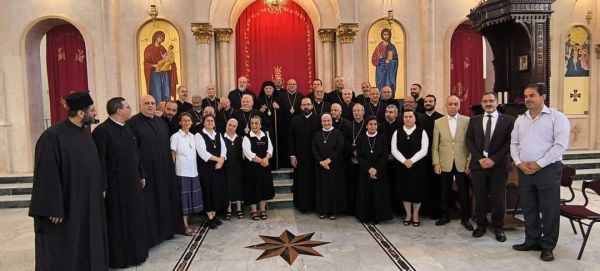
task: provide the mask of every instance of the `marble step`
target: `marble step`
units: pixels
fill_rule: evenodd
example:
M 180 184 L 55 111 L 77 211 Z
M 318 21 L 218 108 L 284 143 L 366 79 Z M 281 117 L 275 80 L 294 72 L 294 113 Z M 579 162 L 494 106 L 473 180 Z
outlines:
M 11 195 L 16 195 L 31 194 L 32 188 L 33 183 L 0 183 L 0 196 Z
M 569 166 L 575 169 L 587 169 L 600 168 L 600 158 L 595 158 L 593 159 L 587 159 L 567 160 L 563 160 L 563 164 L 566 166 Z
M 290 168 L 281 168 L 283 169 L 273 170 L 272 172 L 272 176 L 274 180 L 279 179 L 291 179 L 294 169 Z
M 271 208 L 292 208 L 293 206 L 293 194 L 291 193 L 282 193 L 278 194 L 276 193 L 274 198 L 270 200 L 267 201 L 268 207 Z
M 600 168 L 593 168 L 589 169 L 577 169 L 576 171 L 576 175 L 574 179 L 575 180 L 579 181 L 580 180 L 592 180 L 599 179 L 600 177 Z
M 587 159 L 592 159 L 596 158 L 596 159 L 600 158 L 600 151 L 598 150 L 586 150 L 584 151 L 567 151 L 563 156 L 563 160 Z
M 33 174 L 31 173 L 26 173 L 24 174 L 0 174 L 0 184 L 25 183 L 32 183 L 33 181 Z
M 26 194 L 24 195 L 8 195 L 0 196 L 0 209 L 11 208 L 24 208 L 29 207 L 31 196 L 32 195 Z
M 293 180 L 291 179 L 277 179 L 279 180 L 274 180 L 274 185 L 275 193 L 278 194 L 291 193 L 292 191 Z

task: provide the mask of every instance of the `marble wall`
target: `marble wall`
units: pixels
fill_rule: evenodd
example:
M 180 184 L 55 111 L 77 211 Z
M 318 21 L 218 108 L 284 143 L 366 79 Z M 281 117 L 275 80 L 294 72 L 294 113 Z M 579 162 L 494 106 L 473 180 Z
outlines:
M 254 0 L 91 0 L 85 1 L 63 0 L 23 0 L 19 1 L 3 1 L 0 11 L 0 52 L 0 173 L 32 172 L 33 146 L 44 128 L 41 70 L 39 56 L 40 42 L 45 32 L 52 27 L 65 22 L 71 23 L 79 29 L 86 41 L 89 85 L 95 100 L 102 104 L 112 96 L 121 95 L 135 105 L 139 101 L 136 42 L 138 28 L 150 19 L 147 13 L 150 4 L 156 4 L 161 18 L 169 21 L 180 31 L 182 52 L 181 83 L 187 86 L 192 94 L 204 94 L 206 83 L 217 81 L 221 94 L 235 87 L 235 35 L 228 35 L 226 29 L 234 29 L 239 15 Z M 339 0 L 293 0 L 307 11 L 314 25 L 317 69 L 319 78 L 327 78 L 326 89 L 330 89 L 336 75 L 345 75 L 347 86 L 357 89 L 368 74 L 368 60 L 366 52 L 368 30 L 372 23 L 387 16 L 387 10 L 393 9 L 394 18 L 400 22 L 406 30 L 407 52 L 407 83 L 420 82 L 426 92 L 440 97 L 449 95 L 450 74 L 449 70 L 450 40 L 455 27 L 466 20 L 466 15 L 480 0 Z M 552 57 L 551 80 L 552 96 L 551 105 L 555 107 L 561 104 L 564 62 L 561 52 L 567 29 L 574 25 L 585 25 L 592 34 L 592 44 L 599 43 L 595 34 L 600 32 L 600 1 L 560 0 L 554 3 L 551 27 Z M 596 123 L 600 113 L 596 108 L 598 102 L 595 96 L 590 101 L 591 114 L 584 116 L 570 116 L 572 122 L 578 129 L 571 148 L 595 149 L 600 147 L 600 137 L 594 136 L 600 129 Z M 358 23 L 358 30 L 350 43 L 342 43 L 339 36 L 331 43 L 321 43 L 318 29 L 335 29 L 346 23 Z M 191 23 L 209 23 L 217 35 L 211 34 L 207 42 L 199 42 L 191 31 Z M 597 92 L 599 84 L 598 53 L 593 53 L 591 82 L 593 94 Z M 595 16 L 589 26 L 585 21 L 585 15 L 590 8 Z M 99 109 L 101 119 L 106 118 L 106 113 Z

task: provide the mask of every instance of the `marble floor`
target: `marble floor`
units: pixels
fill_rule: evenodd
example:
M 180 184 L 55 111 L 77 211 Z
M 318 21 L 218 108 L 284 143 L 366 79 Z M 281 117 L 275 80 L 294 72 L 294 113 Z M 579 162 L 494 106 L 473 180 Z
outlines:
M 539 252 L 517 252 L 511 249 L 511 245 L 522 241 L 524 237 L 524 228 L 506 229 L 507 240 L 504 244 L 497 242 L 489 231 L 483 238 L 475 239 L 455 220 L 443 227 L 437 227 L 432 220 L 423 218 L 420 228 L 402 226 L 400 218 L 376 225 L 377 232 L 370 231 L 352 217 L 339 217 L 334 221 L 327 219 L 322 220 L 313 214 L 302 214 L 290 209 L 277 209 L 270 211 L 268 220 L 256 222 L 249 219 L 226 221 L 216 230 L 209 230 L 194 237 L 178 236 L 152 249 L 146 264 L 124 270 L 171 270 L 180 265 L 185 253 L 189 259 L 188 270 L 406 270 L 600 270 L 600 224 L 592 232 L 582 260 L 576 260 L 582 240 L 581 234 L 574 235 L 566 218 L 561 218 L 561 229 L 559 242 L 555 250 L 556 261 L 550 263 L 539 261 Z M 31 219 L 27 215 L 27 209 L 2 209 L 0 216 L 0 270 L 34 270 L 34 238 Z M 279 256 L 256 261 L 263 251 L 245 247 L 265 243 L 258 235 L 278 236 L 286 229 L 295 235 L 314 233 L 311 240 L 330 242 L 313 248 L 323 257 L 300 254 L 292 265 Z M 375 240 L 374 235 L 386 240 L 396 249 L 404 265 L 396 265 L 392 259 Z M 600 211 L 600 198 L 594 197 L 591 204 L 593 210 Z M 577 195 L 576 202 L 582 201 L 580 191 Z

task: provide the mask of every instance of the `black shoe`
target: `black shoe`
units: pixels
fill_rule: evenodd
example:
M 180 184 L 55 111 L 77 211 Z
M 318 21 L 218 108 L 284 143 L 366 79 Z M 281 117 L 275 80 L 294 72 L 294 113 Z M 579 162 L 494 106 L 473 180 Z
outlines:
M 446 218 L 442 218 L 438 220 L 435 223 L 436 226 L 442 226 L 450 222 L 450 219 Z
M 214 217 L 213 219 L 209 219 L 207 223 L 210 230 L 211 229 L 216 229 L 218 227 L 217 222 L 216 224 Z
M 549 249 L 543 249 L 541 253 L 540 258 L 541 260 L 549 262 L 554 260 L 555 258 L 553 254 L 553 251 Z
M 512 246 L 513 249 L 517 251 L 541 251 L 541 248 L 539 244 L 533 244 L 523 243 L 521 244 L 516 244 Z
M 494 231 L 495 235 L 495 239 L 500 242 L 504 242 L 506 241 L 506 237 L 502 228 L 495 228 Z
M 213 218 L 213 219 L 215 222 L 217 226 L 223 225 L 222 224 L 222 222 L 216 217 Z
M 463 225 L 465 229 L 467 229 L 469 231 L 473 231 L 474 229 L 473 225 L 468 221 L 464 221 L 460 223 L 462 224 L 460 225 Z
M 486 232 L 486 227 L 482 227 L 478 226 L 472 233 L 472 236 L 476 238 L 479 238 L 483 236 Z

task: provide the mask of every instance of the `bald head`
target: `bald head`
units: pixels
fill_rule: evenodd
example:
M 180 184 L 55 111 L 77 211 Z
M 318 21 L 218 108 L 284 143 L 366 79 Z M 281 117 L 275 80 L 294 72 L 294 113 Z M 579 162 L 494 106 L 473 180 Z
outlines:
M 140 111 L 144 116 L 149 117 L 153 117 L 156 110 L 156 103 L 154 97 L 150 95 L 146 95 L 141 98 L 140 103 Z
M 460 98 L 455 95 L 450 95 L 446 100 L 446 110 L 449 116 L 453 117 L 457 114 L 459 109 L 460 109 Z

